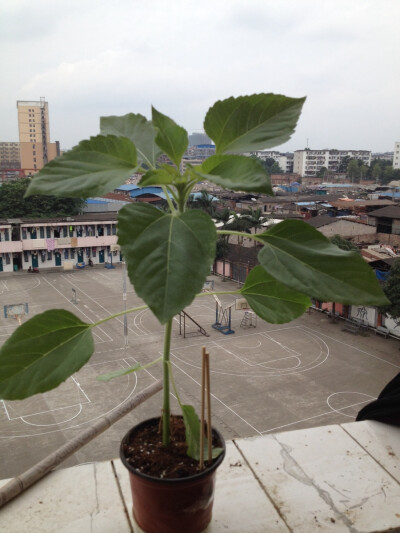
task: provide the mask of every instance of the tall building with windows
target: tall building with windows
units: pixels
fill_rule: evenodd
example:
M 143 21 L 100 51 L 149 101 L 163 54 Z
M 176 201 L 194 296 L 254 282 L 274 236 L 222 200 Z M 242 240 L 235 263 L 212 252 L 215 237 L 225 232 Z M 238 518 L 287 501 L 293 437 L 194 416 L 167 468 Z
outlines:
M 305 150 L 295 150 L 294 155 L 293 172 L 298 174 L 302 177 L 315 176 L 322 167 L 324 167 L 330 171 L 335 172 L 339 171 L 342 160 L 347 157 L 351 159 L 360 159 L 365 165 L 370 166 L 371 162 L 371 151 L 363 150 L 341 150 L 333 149 L 315 150 L 307 149 Z
M 49 115 L 48 104 L 42 96 L 39 101 L 17 101 L 19 137 L 20 147 L 21 168 L 26 176 L 36 173 L 39 170 L 48 162 L 60 154 L 59 142 L 50 142 Z
M 395 144 L 393 158 L 393 168 L 396 169 L 400 169 L 400 142 L 396 142 Z

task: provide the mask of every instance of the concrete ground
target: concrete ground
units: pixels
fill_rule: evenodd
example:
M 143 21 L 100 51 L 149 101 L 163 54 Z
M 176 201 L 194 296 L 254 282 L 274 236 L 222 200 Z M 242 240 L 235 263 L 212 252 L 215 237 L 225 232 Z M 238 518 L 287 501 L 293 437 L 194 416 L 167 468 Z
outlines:
M 186 311 L 207 331 L 208 337 L 198 334 L 197 326 L 186 321 L 186 338 L 180 335 L 179 318 L 175 319 L 172 340 L 172 361 L 177 389 L 183 403 L 193 404 L 199 411 L 202 345 L 210 351 L 213 424 L 221 430 L 226 439 L 353 421 L 358 411 L 377 396 L 382 389 L 400 370 L 399 340 L 386 339 L 369 332 L 362 336 L 342 331 L 343 321 L 335 322 L 325 315 L 313 310 L 290 324 L 272 325 L 258 319 L 255 327 L 241 327 L 244 311 L 231 309 L 233 335 L 225 335 L 211 327 L 216 320 L 216 308 L 213 296 L 198 297 Z M 0 401 L 0 478 L 12 477 L 19 474 L 75 436 L 92 421 L 107 413 L 161 376 L 161 365 L 157 364 L 143 371 L 105 383 L 96 380 L 97 375 L 138 362 L 145 364 L 159 357 L 162 351 L 162 327 L 146 309 L 128 315 L 128 346 L 125 345 L 123 317 L 103 324 L 94 330 L 96 350 L 88 364 L 56 390 L 21 401 Z M 2 305 L 29 303 L 29 317 L 52 308 L 65 308 L 77 314 L 81 319 L 92 323 L 124 309 L 123 292 L 123 268 L 119 266 L 112 270 L 97 268 L 68 272 L 50 272 L 32 275 L 24 273 L 1 274 L 0 291 Z M 118 457 L 120 439 L 130 427 L 143 418 L 159 415 L 162 399 L 159 393 L 65 461 L 61 467 Z M 17 328 L 17 320 L 0 317 L 0 344 Z M 236 283 L 210 275 L 215 284 L 215 290 L 236 290 Z M 127 309 L 142 304 L 128 282 Z M 223 306 L 233 304 L 238 295 L 220 295 Z M 177 401 L 172 398 L 173 411 L 178 412 Z

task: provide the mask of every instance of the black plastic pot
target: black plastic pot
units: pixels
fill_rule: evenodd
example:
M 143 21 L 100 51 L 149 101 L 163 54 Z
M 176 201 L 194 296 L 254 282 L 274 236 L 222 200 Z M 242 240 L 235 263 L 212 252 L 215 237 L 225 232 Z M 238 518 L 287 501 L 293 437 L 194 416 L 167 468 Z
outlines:
M 136 522 L 145 533 L 200 533 L 205 530 L 211 520 L 215 486 L 216 470 L 224 459 L 226 447 L 223 437 L 216 429 L 212 429 L 214 435 L 220 440 L 223 451 L 210 467 L 206 467 L 201 473 L 189 477 L 176 479 L 162 479 L 147 475 L 136 470 L 127 462 L 124 452 L 124 445 L 131 441 L 137 431 L 146 424 L 159 424 L 159 418 L 154 418 L 143 422 L 132 428 L 124 437 L 121 443 L 120 454 L 122 462 L 129 472 L 133 503 L 133 515 Z

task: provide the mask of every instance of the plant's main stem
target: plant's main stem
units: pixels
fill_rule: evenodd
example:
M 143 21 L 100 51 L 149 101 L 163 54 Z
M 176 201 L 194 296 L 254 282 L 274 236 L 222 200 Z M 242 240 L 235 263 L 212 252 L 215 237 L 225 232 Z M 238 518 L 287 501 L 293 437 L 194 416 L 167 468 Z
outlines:
M 172 324 L 172 318 L 165 325 L 164 341 L 163 364 L 163 401 L 162 424 L 162 442 L 164 446 L 168 445 L 170 441 L 170 376 L 170 366 L 169 368 Z

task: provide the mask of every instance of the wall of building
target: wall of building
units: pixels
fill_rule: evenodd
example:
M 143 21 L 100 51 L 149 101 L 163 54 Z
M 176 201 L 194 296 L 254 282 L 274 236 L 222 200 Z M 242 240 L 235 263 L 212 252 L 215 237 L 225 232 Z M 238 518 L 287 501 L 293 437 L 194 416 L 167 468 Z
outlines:
M 335 235 L 339 235 L 345 238 L 350 238 L 356 236 L 372 235 L 376 236 L 376 228 L 372 226 L 366 224 L 356 223 L 346 220 L 339 220 L 327 225 L 317 228 L 322 234 L 329 238 Z
M 2 272 L 10 272 L 17 270 L 28 270 L 29 267 L 42 269 L 53 268 L 64 269 L 69 267 L 72 261 L 75 266 L 79 263 L 88 263 L 90 258 L 94 265 L 110 262 L 117 263 L 121 261 L 116 233 L 116 220 L 94 220 L 89 222 L 81 221 L 59 222 L 52 221 L 29 223 L 22 222 L 18 225 L 19 239 L 11 241 L 4 238 L 6 226 L 0 226 L 0 255 Z M 11 235 L 11 225 L 9 225 L 9 235 Z
M 400 142 L 396 142 L 395 144 L 393 158 L 393 168 L 396 169 L 400 169 Z

